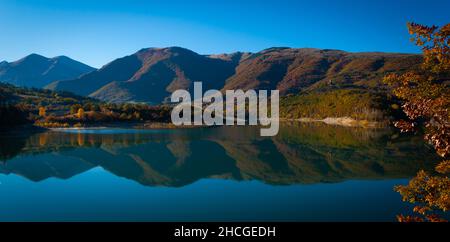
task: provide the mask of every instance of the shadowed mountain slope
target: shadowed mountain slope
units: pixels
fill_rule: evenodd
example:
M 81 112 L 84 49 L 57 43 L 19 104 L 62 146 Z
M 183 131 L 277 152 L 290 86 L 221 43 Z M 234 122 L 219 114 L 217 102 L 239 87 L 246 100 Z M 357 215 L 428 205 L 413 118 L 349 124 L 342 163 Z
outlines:
M 65 90 L 111 102 L 123 102 L 130 101 L 159 103 L 164 101 L 174 90 L 181 89 L 192 90 L 194 81 L 202 81 L 205 89 L 219 89 L 223 87 L 227 78 L 233 75 L 236 64 L 236 58 L 232 58 L 228 60 L 223 58 L 212 58 L 198 54 L 189 50 L 177 47 L 171 47 L 169 48 L 153 48 L 143 49 L 134 54 L 114 61 L 94 72 L 76 79 L 68 81 L 62 81 L 50 84 L 47 88 L 55 90 Z
M 0 81 L 10 83 L 18 86 L 33 87 L 41 88 L 54 81 L 59 80 L 63 80 L 76 78 L 83 74 L 93 71 L 95 68 L 89 66 L 65 56 L 61 56 L 50 58 L 35 54 L 31 54 L 17 61 L 9 63 L 5 61 L 0 63 Z
M 352 87 L 367 89 L 382 89 L 381 81 L 384 75 L 391 72 L 402 72 L 418 66 L 421 60 L 421 55 L 385 53 L 352 53 L 336 50 L 277 48 L 267 49 L 257 53 L 248 53 L 238 52 L 229 54 L 211 55 L 200 55 L 190 50 L 178 47 L 154 48 L 143 49 L 132 55 L 115 60 L 96 71 L 72 80 L 60 81 L 50 84 L 47 88 L 55 90 L 64 90 L 112 102 L 126 102 L 130 101 L 156 103 L 165 102 L 172 92 L 178 89 L 186 89 L 192 91 L 193 81 L 203 81 L 203 90 L 210 89 L 218 89 L 222 90 L 231 89 L 279 89 L 282 95 L 304 91 L 317 90 L 331 86 L 335 88 Z

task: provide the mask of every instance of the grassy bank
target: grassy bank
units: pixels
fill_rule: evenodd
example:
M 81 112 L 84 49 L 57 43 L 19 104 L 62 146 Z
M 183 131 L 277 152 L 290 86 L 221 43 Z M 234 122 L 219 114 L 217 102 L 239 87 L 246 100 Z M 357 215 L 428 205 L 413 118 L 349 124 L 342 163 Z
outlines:
M 339 89 L 305 93 L 285 97 L 280 99 L 280 117 L 284 119 L 295 120 L 303 119 L 307 118 L 315 120 L 325 120 L 332 121 L 332 118 L 348 118 L 348 120 L 382 121 L 386 121 L 392 117 L 398 107 L 385 95 L 372 92 L 362 89 Z

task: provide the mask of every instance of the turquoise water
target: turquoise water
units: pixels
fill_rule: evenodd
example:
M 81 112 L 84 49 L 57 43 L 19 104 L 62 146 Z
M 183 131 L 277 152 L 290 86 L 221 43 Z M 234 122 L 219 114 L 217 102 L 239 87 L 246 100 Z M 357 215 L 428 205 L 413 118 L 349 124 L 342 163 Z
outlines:
M 389 130 L 369 130 L 319 125 L 283 125 L 278 136 L 265 138 L 259 136 L 259 129 L 248 127 L 230 127 L 181 130 L 144 130 L 110 129 L 55 131 L 34 134 L 0 133 L 0 221 L 394 221 L 396 214 L 409 212 L 411 207 L 402 202 L 399 195 L 393 191 L 393 186 L 404 183 L 420 169 L 430 169 L 429 161 L 436 158 L 431 150 L 424 145 L 420 137 L 400 136 Z

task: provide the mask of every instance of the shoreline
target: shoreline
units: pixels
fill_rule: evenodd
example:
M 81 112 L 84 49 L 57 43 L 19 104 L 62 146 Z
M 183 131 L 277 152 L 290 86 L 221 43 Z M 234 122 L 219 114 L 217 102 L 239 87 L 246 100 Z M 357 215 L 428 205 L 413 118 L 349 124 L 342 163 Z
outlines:
M 192 126 L 176 126 L 171 123 L 155 122 L 143 122 L 123 123 L 119 123 L 103 123 L 96 125 L 90 125 L 78 127 L 49 127 L 44 129 L 57 131 L 66 130 L 91 130 L 114 129 L 114 128 L 121 129 L 150 129 L 148 130 L 155 129 L 185 129 L 198 128 L 209 127 L 204 125 L 198 126 L 190 125 Z
M 348 117 L 329 117 L 322 119 L 304 118 L 292 119 L 284 118 L 280 118 L 280 122 L 303 122 L 307 123 L 318 122 L 324 123 L 330 125 L 335 125 L 349 127 L 354 127 L 375 128 L 385 127 L 389 125 L 388 124 L 387 121 L 379 121 L 359 120 Z
M 55 131 L 66 130 L 97 130 L 113 128 L 144 129 L 189 129 L 196 128 L 215 127 L 203 125 L 197 126 L 192 125 L 188 126 L 176 126 L 171 123 L 155 122 L 157 123 L 149 122 L 119 123 L 114 123 L 101 123 L 97 125 L 89 125 L 82 127 L 45 127 L 34 125 L 27 125 L 16 127 L 12 130 L 20 129 L 31 130 L 37 132 L 41 132 L 45 130 L 51 130 Z M 387 121 L 378 121 L 358 120 L 348 117 L 328 117 L 323 119 L 305 118 L 299 118 L 295 119 L 289 118 L 280 118 L 280 123 L 285 122 L 319 123 L 323 123 L 329 125 L 335 125 L 347 127 L 379 128 L 385 127 L 389 126 Z M 11 128 L 5 129 L 0 128 L 0 132 L 5 132 Z

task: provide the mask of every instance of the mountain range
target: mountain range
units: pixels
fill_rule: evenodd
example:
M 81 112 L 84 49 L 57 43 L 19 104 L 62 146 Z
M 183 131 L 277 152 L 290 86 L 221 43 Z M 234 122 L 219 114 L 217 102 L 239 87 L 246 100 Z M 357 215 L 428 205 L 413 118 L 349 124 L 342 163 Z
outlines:
M 63 80 L 76 78 L 83 74 L 93 71 L 96 68 L 94 68 L 65 56 L 60 56 L 49 58 L 36 54 L 31 54 L 21 59 L 13 62 L 5 62 L 7 61 L 0 62 L 0 81 L 13 84 L 19 86 L 41 88 L 56 80 Z
M 377 52 L 353 53 L 338 50 L 303 48 L 289 48 L 283 47 L 266 49 L 257 53 L 239 52 L 215 55 L 202 55 L 181 47 L 170 47 L 166 48 L 150 48 L 142 49 L 131 55 L 114 60 L 97 70 L 65 57 L 57 57 L 49 59 L 34 54 L 16 62 L 0 64 L 0 81 L 29 86 L 41 86 L 47 83 L 45 88 L 60 91 L 69 91 L 79 95 L 88 96 L 109 102 L 136 102 L 159 103 L 166 101 L 173 90 L 184 89 L 192 91 L 194 81 L 203 81 L 203 90 L 216 89 L 220 90 L 235 89 L 278 89 L 282 95 L 295 94 L 304 91 L 320 90 L 331 85 L 336 88 L 349 87 L 370 90 L 380 89 L 383 76 L 391 72 L 403 72 L 418 66 L 421 61 L 421 55 Z M 31 60 L 39 59 L 32 69 Z

